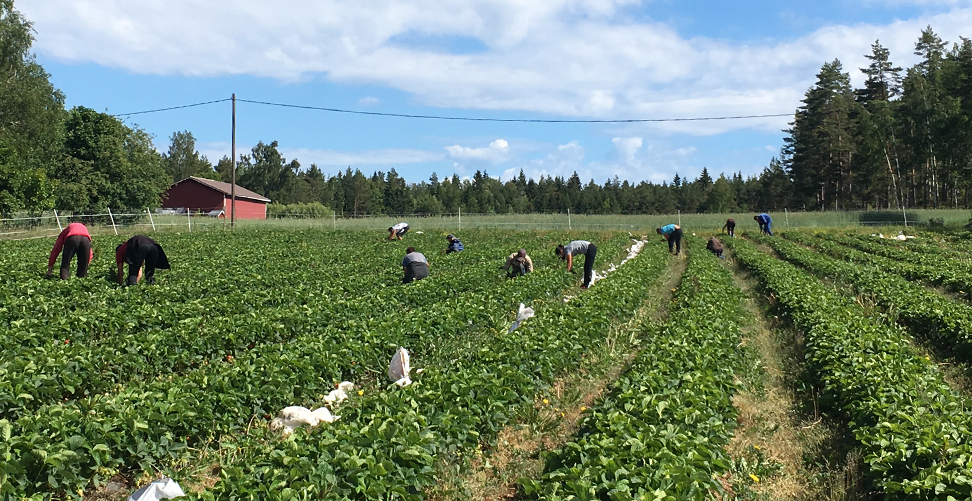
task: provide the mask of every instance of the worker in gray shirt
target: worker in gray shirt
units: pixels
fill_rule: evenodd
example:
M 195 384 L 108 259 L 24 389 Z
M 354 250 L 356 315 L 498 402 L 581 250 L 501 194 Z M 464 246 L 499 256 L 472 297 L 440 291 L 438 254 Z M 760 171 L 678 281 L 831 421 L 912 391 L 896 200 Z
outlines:
M 415 247 L 408 247 L 405 256 L 402 261 L 402 266 L 405 274 L 402 283 L 407 284 L 413 281 L 423 279 L 429 277 L 429 265 L 427 259 L 422 253 L 416 252 Z
M 589 241 L 577 240 L 570 242 L 567 246 L 559 245 L 555 250 L 555 254 L 563 260 L 567 261 L 567 271 L 571 271 L 573 264 L 573 257 L 579 255 L 585 255 L 584 270 L 584 280 L 582 288 L 587 289 L 591 283 L 593 271 L 593 266 L 597 251 L 597 247 Z

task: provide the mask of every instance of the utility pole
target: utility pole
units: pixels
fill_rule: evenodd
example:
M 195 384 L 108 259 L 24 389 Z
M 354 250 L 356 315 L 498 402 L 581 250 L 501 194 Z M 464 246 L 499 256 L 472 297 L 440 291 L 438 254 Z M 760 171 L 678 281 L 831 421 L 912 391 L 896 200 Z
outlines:
M 235 228 L 236 214 L 235 209 L 236 195 L 235 196 L 236 179 L 236 99 L 235 92 L 232 95 L 232 139 L 231 144 L 232 172 L 231 195 L 231 228 Z

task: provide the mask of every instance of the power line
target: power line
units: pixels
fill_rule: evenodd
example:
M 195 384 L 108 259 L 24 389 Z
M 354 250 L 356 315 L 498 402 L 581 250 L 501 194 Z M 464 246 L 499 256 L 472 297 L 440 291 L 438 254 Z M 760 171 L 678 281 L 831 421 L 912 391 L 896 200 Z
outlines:
M 116 117 L 129 116 L 152 113 L 195 107 L 218 103 L 230 101 L 232 98 L 225 98 L 223 99 L 191 104 L 171 107 L 148 110 L 126 113 L 111 115 Z
M 636 119 L 610 119 L 606 120 L 592 119 L 513 119 L 474 117 L 458 117 L 427 115 L 402 114 L 351 110 L 260 101 L 240 99 L 236 101 L 254 104 L 338 113 L 390 117 L 441 120 L 490 122 L 546 123 L 633 123 L 656 122 L 703 121 L 728 120 L 760 118 L 789 117 L 793 113 L 710 117 L 680 118 Z
M 793 113 L 704 117 L 676 118 L 624 119 L 532 119 L 473 117 L 464 117 L 429 115 L 405 114 L 374 112 L 272 102 L 242 99 L 236 99 L 240 102 L 287 108 L 371 116 L 435 120 L 486 122 L 522 123 L 636 123 L 669 122 L 710 121 L 788 117 Z M 112 115 L 117 117 L 130 116 L 176 110 L 230 101 L 231 97 L 217 100 L 184 105 Z

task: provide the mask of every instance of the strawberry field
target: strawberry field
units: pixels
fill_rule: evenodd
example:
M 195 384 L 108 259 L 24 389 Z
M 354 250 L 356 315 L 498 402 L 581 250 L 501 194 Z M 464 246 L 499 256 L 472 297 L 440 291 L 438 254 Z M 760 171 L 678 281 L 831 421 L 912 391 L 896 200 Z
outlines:
M 656 238 L 630 252 L 638 237 L 623 233 L 467 231 L 461 235 L 466 251 L 445 255 L 444 232 L 409 233 L 402 242 L 389 242 L 370 232 L 263 230 L 155 235 L 174 265 L 151 286 L 120 287 L 113 282 L 115 237 L 94 237 L 95 260 L 87 278 L 62 281 L 42 278 L 50 241 L 0 241 L 0 499 L 124 499 L 134 488 L 163 475 L 176 478 L 193 499 L 409 499 L 477 497 L 470 487 L 456 497 L 443 491 L 444 478 L 472 479 L 477 471 L 495 472 L 511 429 L 566 430 L 529 454 L 539 466 L 502 480 L 504 497 L 526 499 L 763 499 L 772 497 L 772 477 L 800 467 L 772 454 L 772 439 L 754 446 L 761 460 L 741 456 L 731 443 L 753 421 L 735 400 L 740 392 L 767 393 L 751 382 L 766 371 L 749 339 L 753 317 L 741 306 L 747 298 L 765 306 L 755 316 L 801 336 L 799 370 L 814 393 L 815 417 L 845 431 L 842 446 L 859 452 L 861 484 L 874 499 L 967 499 L 972 496 L 972 424 L 968 388 L 941 367 L 972 364 L 972 263 L 967 236 L 933 240 L 930 235 L 900 242 L 861 234 L 792 232 L 771 238 L 748 235 L 730 242 L 730 260 L 720 261 L 706 251 L 704 239 L 687 238 L 688 260 L 669 256 L 665 243 Z M 318 407 L 341 380 L 356 384 L 348 400 L 333 409 L 339 420 L 283 436 L 269 427 L 271 419 L 285 406 Z M 597 243 L 600 278 L 589 290 L 580 290 L 581 257 L 573 274 L 552 254 L 555 245 L 579 238 Z M 430 258 L 430 278 L 402 286 L 401 260 L 408 245 Z M 410 351 L 414 384 L 399 388 L 386 377 L 389 360 L 400 346 Z M 537 271 L 511 281 L 500 268 L 507 256 L 522 246 L 529 251 Z M 537 313 L 511 332 L 520 302 Z M 583 393 L 585 407 L 571 414 L 565 393 Z

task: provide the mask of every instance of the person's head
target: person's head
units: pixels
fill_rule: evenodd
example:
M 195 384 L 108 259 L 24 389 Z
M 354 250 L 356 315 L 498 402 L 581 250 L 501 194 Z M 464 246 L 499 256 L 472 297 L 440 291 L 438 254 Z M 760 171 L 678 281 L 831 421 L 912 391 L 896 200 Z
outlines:
M 521 258 L 525 258 L 527 254 L 525 249 L 521 248 L 517 253 L 517 257 Z
M 409 247 L 406 249 L 406 253 L 408 254 L 412 253 L 416 251 L 414 247 Z
M 661 234 L 661 232 L 662 232 L 660 227 L 655 229 L 657 234 Z
M 753 217 L 753 219 L 758 221 L 759 219 L 759 215 L 757 215 Z
M 562 259 L 566 259 L 566 254 L 564 246 L 561 244 L 556 247 L 555 251 L 555 255 L 556 255 Z
M 445 238 L 450 242 L 452 242 L 456 238 L 454 235 L 450 234 Z
M 388 230 L 390 232 L 394 232 L 394 228 L 393 227 L 389 227 Z

